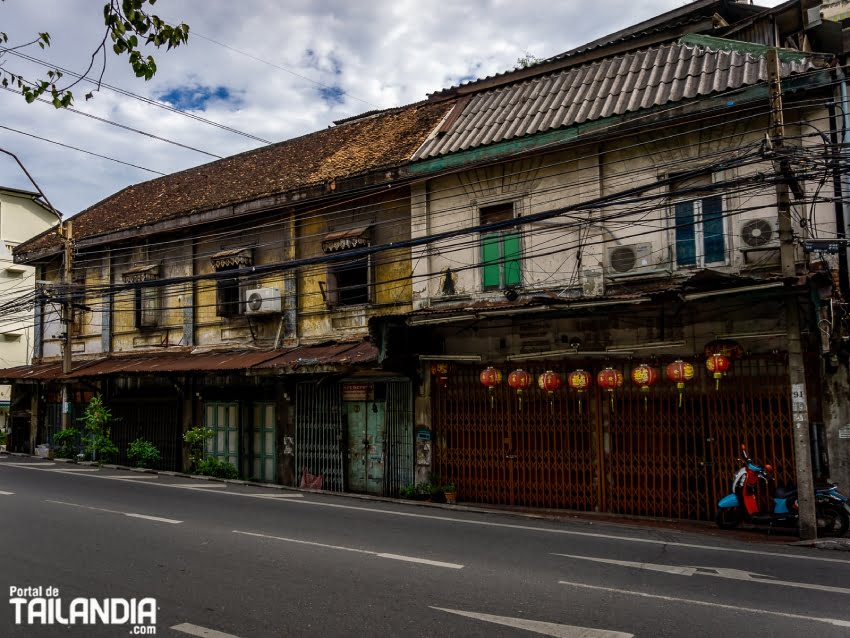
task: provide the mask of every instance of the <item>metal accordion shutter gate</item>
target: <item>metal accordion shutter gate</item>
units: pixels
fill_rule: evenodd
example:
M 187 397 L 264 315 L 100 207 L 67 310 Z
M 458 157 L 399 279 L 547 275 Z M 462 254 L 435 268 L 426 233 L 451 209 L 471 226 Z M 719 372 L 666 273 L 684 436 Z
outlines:
M 479 368 L 451 366 L 446 388 L 432 383 L 432 418 L 435 438 L 434 457 L 436 473 L 457 483 L 459 499 L 473 502 L 551 508 L 590 510 L 596 509 L 597 453 L 595 426 L 590 417 L 588 397 L 560 391 L 550 397 L 534 386 L 523 393 L 521 410 L 519 398 L 505 383 L 496 388 L 492 396 L 478 383 Z M 525 368 L 536 377 L 547 368 Z
M 324 476 L 323 489 L 333 491 L 344 491 L 344 480 L 341 395 L 337 383 L 320 385 L 316 382 L 301 382 L 296 387 L 296 471 L 299 481 L 303 471 L 316 475 L 320 474 Z
M 491 397 L 478 381 L 479 368 L 451 366 L 446 387 L 431 386 L 435 473 L 458 483 L 458 499 L 474 502 L 530 507 L 593 510 L 630 515 L 705 520 L 714 518 L 717 500 L 728 492 L 742 443 L 755 459 L 775 465 L 778 484 L 792 482 L 795 474 L 789 385 L 785 361 L 775 357 L 737 359 L 717 390 L 713 379 L 700 362 L 695 362 L 696 378 L 685 387 L 680 408 L 677 388 L 663 377 L 648 393 L 643 393 L 628 380 L 633 361 L 616 363 L 627 381 L 613 395 L 597 387 L 595 373 L 610 362 L 591 361 L 524 368 L 535 376 L 535 384 L 523 393 L 521 410 L 518 396 L 506 383 L 508 369 L 502 368 L 505 379 Z M 536 377 L 547 368 L 563 374 L 579 367 L 594 373 L 594 384 L 583 396 L 563 387 L 550 397 L 536 386 Z M 663 375 L 667 361 L 653 363 Z
M 409 381 L 387 381 L 387 393 L 386 416 L 387 423 L 385 447 L 386 453 L 386 467 L 384 476 L 385 484 L 384 489 L 385 495 L 397 497 L 402 486 L 412 483 L 414 471 L 413 461 L 414 457 L 413 424 L 411 385 Z
M 603 499 L 604 511 L 621 514 L 696 520 L 713 520 L 717 501 L 729 492 L 732 478 L 737 470 L 741 444 L 746 444 L 751 455 L 762 462 L 775 464 L 778 485 L 792 481 L 795 471 L 788 376 L 785 364 L 777 359 L 746 358 L 735 362 L 717 387 L 712 375 L 699 362 L 695 363 L 695 378 L 686 384 L 681 401 L 674 385 L 662 378 L 646 395 L 627 381 L 621 390 L 614 393 L 613 408 L 609 396 L 600 396 L 599 405 L 602 428 L 611 444 L 603 460 L 607 478 Z M 624 365 L 623 372 L 628 380 L 629 368 Z
M 113 441 L 119 449 L 118 463 L 128 464 L 127 449 L 130 443 L 138 438 L 143 438 L 154 444 L 161 454 L 161 461 L 154 465 L 154 469 L 177 471 L 181 470 L 182 446 L 182 429 L 180 425 L 180 405 L 176 400 L 137 398 L 107 402 L 116 420 L 111 426 Z

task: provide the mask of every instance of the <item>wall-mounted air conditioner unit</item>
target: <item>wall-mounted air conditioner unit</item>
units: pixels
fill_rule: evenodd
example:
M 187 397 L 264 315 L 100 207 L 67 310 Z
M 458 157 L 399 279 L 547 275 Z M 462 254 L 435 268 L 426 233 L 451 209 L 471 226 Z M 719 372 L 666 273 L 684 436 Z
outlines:
M 607 251 L 608 263 L 608 275 L 621 275 L 637 273 L 656 268 L 656 264 L 653 258 L 654 251 L 652 243 L 647 242 L 630 245 L 610 247 Z
M 763 248 L 770 248 L 778 246 L 779 242 L 778 221 L 774 218 L 753 218 L 741 222 L 739 226 L 740 248 L 744 250 Z
M 245 308 L 245 313 L 250 315 L 277 313 L 281 313 L 281 300 L 279 288 L 257 288 L 246 290 L 244 294 Z

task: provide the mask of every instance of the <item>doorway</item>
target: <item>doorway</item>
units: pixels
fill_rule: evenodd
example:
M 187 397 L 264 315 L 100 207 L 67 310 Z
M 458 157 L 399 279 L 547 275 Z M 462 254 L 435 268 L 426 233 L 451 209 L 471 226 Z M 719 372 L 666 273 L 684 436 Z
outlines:
M 380 495 L 384 494 L 384 467 L 385 463 L 384 442 L 386 437 L 385 424 L 385 402 L 371 401 L 345 401 L 345 412 L 347 419 L 347 482 L 349 491 Z

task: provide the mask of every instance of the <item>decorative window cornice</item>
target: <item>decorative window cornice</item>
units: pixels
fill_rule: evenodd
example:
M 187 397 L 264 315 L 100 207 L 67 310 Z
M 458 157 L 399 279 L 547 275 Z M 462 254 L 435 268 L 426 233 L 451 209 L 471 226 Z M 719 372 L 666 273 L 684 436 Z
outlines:
M 156 264 L 141 264 L 133 266 L 122 274 L 123 283 L 139 283 L 159 279 L 160 275 L 160 266 L 157 262 Z
M 210 260 L 213 266 L 217 270 L 239 267 L 247 267 L 253 265 L 253 257 L 251 248 L 236 248 L 218 252 L 211 256 Z
M 322 248 L 325 253 L 337 252 L 367 246 L 369 245 L 369 225 L 330 233 L 323 238 L 322 244 Z

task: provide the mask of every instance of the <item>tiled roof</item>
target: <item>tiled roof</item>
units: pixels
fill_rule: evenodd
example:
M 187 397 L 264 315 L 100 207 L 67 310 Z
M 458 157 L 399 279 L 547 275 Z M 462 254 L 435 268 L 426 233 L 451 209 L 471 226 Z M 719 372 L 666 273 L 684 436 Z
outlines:
M 77 240 L 102 234 L 134 228 L 203 211 L 212 210 L 338 179 L 396 166 L 406 161 L 450 107 L 450 102 L 415 104 L 348 121 L 344 124 L 128 187 L 87 209 L 73 218 L 73 233 Z M 54 231 L 49 231 L 20 246 L 15 254 L 35 253 L 61 245 Z
M 414 159 L 425 159 L 595 120 L 739 88 L 765 81 L 767 77 L 767 59 L 747 51 L 724 50 L 689 44 L 685 41 L 610 58 L 504 87 L 474 94 L 466 105 L 457 103 L 463 111 L 446 133 L 433 136 L 415 153 Z M 781 56 L 782 77 L 804 72 L 823 65 L 822 56 L 794 55 Z M 738 44 L 753 49 L 753 45 Z

